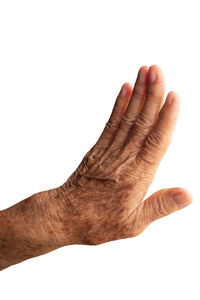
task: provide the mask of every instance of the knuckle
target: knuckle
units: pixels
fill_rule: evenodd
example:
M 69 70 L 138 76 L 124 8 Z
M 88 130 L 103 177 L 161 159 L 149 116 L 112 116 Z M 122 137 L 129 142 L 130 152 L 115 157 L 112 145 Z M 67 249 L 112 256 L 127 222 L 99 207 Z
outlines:
M 163 217 L 167 215 L 168 213 L 167 206 L 166 208 L 165 201 L 163 201 L 163 196 L 164 195 L 160 194 L 155 197 L 155 201 L 153 203 L 153 209 L 154 213 L 153 216 L 155 219 Z
M 110 131 L 118 129 L 117 128 L 117 121 L 115 119 L 111 119 L 113 120 L 110 120 L 106 123 L 105 128 L 105 129 Z
M 148 115 L 147 114 L 143 112 L 136 120 L 135 123 L 135 131 L 138 132 L 136 131 L 141 132 L 139 131 L 143 132 L 150 131 L 148 130 L 152 127 L 151 126 Z
M 147 96 L 148 98 L 152 98 L 157 97 L 158 94 L 157 87 L 156 88 L 152 86 L 147 90 Z
M 145 166 L 145 168 L 152 169 L 153 171 L 153 166 L 154 166 L 157 160 L 157 153 L 158 155 L 157 146 L 158 148 L 160 143 L 161 145 L 161 141 L 160 139 L 156 134 L 156 139 L 151 133 L 147 138 L 144 143 L 144 146 L 141 151 L 140 155 L 143 162 Z
M 131 127 L 133 124 L 133 120 L 125 113 L 122 117 L 120 123 L 121 126 L 123 127 L 123 126 L 127 127 Z
M 162 131 L 154 129 L 147 138 L 145 142 L 145 145 L 147 149 L 151 149 L 152 154 L 156 152 L 161 152 L 166 151 L 167 147 L 168 147 L 169 141 L 168 137 L 166 136 L 165 135 Z
M 160 146 L 161 144 L 162 146 L 162 136 L 159 134 L 161 133 L 155 130 L 153 130 L 149 135 L 146 140 L 145 145 L 148 147 L 152 148 L 156 148 Z
M 151 123 L 150 120 L 150 118 L 148 114 L 146 113 L 148 112 L 143 111 L 142 114 L 141 113 L 137 119 L 137 122 L 139 126 L 144 127 L 145 127 L 149 128 Z
M 133 97 L 136 98 L 142 98 L 144 95 L 144 87 L 142 86 L 136 85 L 138 86 L 135 86 L 133 93 Z

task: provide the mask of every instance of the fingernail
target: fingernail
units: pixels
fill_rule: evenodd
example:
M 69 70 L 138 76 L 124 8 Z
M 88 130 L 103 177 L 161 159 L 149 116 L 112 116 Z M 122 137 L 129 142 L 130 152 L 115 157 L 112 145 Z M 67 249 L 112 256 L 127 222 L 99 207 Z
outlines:
M 190 198 L 184 193 L 177 193 L 172 196 L 173 198 L 173 200 L 175 204 L 178 208 L 180 208 L 184 207 L 188 205 L 192 202 L 191 199 L 192 198 Z
M 138 77 L 138 82 L 141 83 L 145 83 L 146 81 L 146 77 L 147 73 L 145 69 L 141 69 L 139 72 Z
M 149 76 L 149 81 L 152 83 L 156 81 L 156 75 L 157 75 L 154 69 L 152 68 L 150 68 L 148 76 Z
M 120 93 L 122 95 L 120 96 L 125 96 L 127 92 L 127 90 L 126 85 L 123 85 Z
M 166 100 L 166 104 L 167 106 L 171 105 L 172 102 L 174 98 L 174 95 L 173 94 L 169 94 L 169 95 Z

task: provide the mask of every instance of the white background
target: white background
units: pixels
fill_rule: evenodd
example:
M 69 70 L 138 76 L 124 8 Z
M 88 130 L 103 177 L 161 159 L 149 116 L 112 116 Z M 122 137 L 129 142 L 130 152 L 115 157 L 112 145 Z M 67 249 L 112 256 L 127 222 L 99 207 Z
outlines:
M 194 195 L 194 201 L 191 206 L 158 221 L 148 227 L 145 232 L 135 238 L 112 242 L 98 246 L 69 246 L 9 268 L 0 273 L 0 299 L 77 299 L 155 299 L 200 299 L 199 279 L 200 275 L 200 213 L 199 180 L 200 158 L 199 133 L 200 123 L 199 112 L 200 108 L 199 79 L 200 57 L 199 34 L 200 22 L 198 5 L 200 1 L 108 1 L 75 1 L 52 1 L 48 0 L 20 1 L 0 0 L 0 194 L 0 209 L 4 209 L 37 192 L 61 185 L 76 168 L 84 155 L 95 143 L 108 119 L 116 97 L 123 83 L 127 81 L 134 84 L 139 66 L 157 64 L 163 69 L 166 80 L 166 93 L 173 89 L 179 93 L 181 100 L 181 111 L 171 146 L 161 164 L 154 181 L 149 190 L 148 195 L 161 188 L 179 186 L 187 188 Z

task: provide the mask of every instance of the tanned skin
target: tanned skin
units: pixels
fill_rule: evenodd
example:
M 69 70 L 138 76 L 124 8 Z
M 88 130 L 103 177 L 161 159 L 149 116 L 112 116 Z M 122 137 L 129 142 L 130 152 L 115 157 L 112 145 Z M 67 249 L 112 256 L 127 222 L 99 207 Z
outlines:
M 111 115 L 101 135 L 95 145 L 87 152 L 79 166 L 63 185 L 53 189 L 35 194 L 7 209 L 0 212 L 0 270 L 1 270 L 30 258 L 41 255 L 63 246 L 77 244 L 96 245 L 110 241 L 133 237 L 141 233 L 153 221 L 170 214 L 190 204 L 192 200 L 191 194 L 182 188 L 161 189 L 144 201 L 145 195 L 153 179 L 158 166 L 169 145 L 176 122 L 179 109 L 179 97 L 174 91 L 169 92 L 164 102 L 165 87 L 163 74 L 159 66 L 153 65 L 149 68 L 145 66 L 140 68 L 134 87 L 127 82 L 123 85 L 117 98 Z

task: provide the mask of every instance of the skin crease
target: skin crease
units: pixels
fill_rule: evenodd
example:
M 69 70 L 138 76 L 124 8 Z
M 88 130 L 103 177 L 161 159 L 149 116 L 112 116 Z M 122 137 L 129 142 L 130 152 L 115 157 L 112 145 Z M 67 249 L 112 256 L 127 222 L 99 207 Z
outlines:
M 35 194 L 15 205 L 0 212 L 0 271 L 22 261 L 48 252 L 66 245 L 79 244 L 95 245 L 119 239 L 133 237 L 139 234 L 153 221 L 170 214 L 190 204 L 192 200 L 191 194 L 182 188 L 173 188 L 160 190 L 144 201 L 145 195 L 152 181 L 158 166 L 169 145 L 175 125 L 179 108 L 179 96 L 171 90 L 164 101 L 164 77 L 160 68 L 156 64 L 150 67 L 144 66 L 140 68 L 134 87 L 128 83 L 124 84 L 117 98 L 110 118 L 97 142 L 86 154 L 79 166 L 64 184 L 56 188 Z

